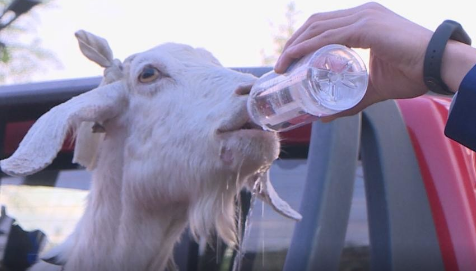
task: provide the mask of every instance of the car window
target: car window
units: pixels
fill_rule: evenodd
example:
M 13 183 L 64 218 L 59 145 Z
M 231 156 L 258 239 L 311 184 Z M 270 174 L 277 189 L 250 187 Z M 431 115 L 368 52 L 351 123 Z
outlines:
M 87 195 L 91 179 L 90 173 L 82 169 L 72 170 L 50 170 L 27 177 L 15 177 L 3 176 L 1 180 L 0 193 L 0 205 L 5 206 L 7 215 L 11 217 L 26 231 L 41 230 L 47 236 L 43 252 L 61 243 L 74 229 L 84 210 Z M 254 270 L 282 270 L 286 258 L 286 254 L 292 238 L 295 222 L 278 214 L 269 206 L 258 199 L 254 199 L 245 233 L 242 247 L 243 257 L 241 262 L 242 270 L 250 267 Z M 368 229 L 362 167 L 359 163 L 356 173 L 354 193 L 344 249 L 342 255 L 340 271 L 358 267 L 362 270 L 367 270 L 369 264 L 368 243 Z M 306 159 L 278 159 L 271 167 L 270 176 L 272 183 L 281 198 L 288 202 L 293 209 L 299 210 L 308 166 Z M 232 255 L 229 250 L 223 257 L 231 259 Z M 39 183 L 43 185 L 30 185 Z

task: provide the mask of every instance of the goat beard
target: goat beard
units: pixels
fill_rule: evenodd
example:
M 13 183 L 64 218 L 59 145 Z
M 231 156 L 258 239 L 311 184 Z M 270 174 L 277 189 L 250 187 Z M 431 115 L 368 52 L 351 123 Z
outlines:
M 235 172 L 241 172 L 242 174 L 249 175 L 255 173 L 264 167 L 268 167 L 272 162 L 278 158 L 280 147 L 279 141 L 274 134 L 270 134 L 268 138 L 256 138 L 234 137 L 227 138 L 221 142 L 219 152 L 219 157 L 222 163 L 228 168 Z

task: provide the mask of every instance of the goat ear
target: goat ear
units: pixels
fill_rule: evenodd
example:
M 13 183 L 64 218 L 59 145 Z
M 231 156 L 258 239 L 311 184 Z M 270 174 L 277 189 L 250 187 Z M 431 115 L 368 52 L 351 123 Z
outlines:
M 75 235 L 77 231 L 75 231 L 72 235 L 68 236 L 66 240 L 62 243 L 52 248 L 40 257 L 42 258 L 40 259 L 47 263 L 54 265 L 60 266 L 64 266 L 68 260 L 68 256 L 74 245 L 74 241 Z
M 120 80 L 123 76 L 122 69 L 122 64 L 118 59 L 114 60 L 112 51 L 108 43 L 105 39 L 83 30 L 80 30 L 75 33 L 81 52 L 90 60 L 105 68 L 104 76 L 100 85 L 101 86 Z M 94 128 L 99 126 L 98 123 L 90 122 L 82 122 L 76 133 L 76 138 L 73 161 L 85 167 L 89 170 L 93 170 L 96 165 L 96 160 L 98 151 L 98 147 L 104 138 L 104 133 L 96 133 Z
M 62 266 L 66 264 L 66 261 L 60 258 L 59 254 L 55 254 L 58 252 L 54 251 L 48 251 L 45 255 L 41 257 L 41 261 L 42 260 L 45 262 L 53 265 Z M 51 249 L 54 250 L 55 248 Z
M 102 67 L 110 67 L 113 63 L 113 54 L 111 49 L 108 43 L 105 39 L 83 30 L 80 30 L 75 33 L 81 51 L 87 58 L 96 63 Z
M 105 137 L 105 135 L 102 131 L 98 132 L 94 128 L 99 124 L 92 122 L 82 122 L 79 127 L 76 134 L 75 146 L 74 150 L 73 163 L 79 164 L 83 166 L 88 170 L 92 171 L 96 166 L 98 151 L 98 147 Z
M 124 106 L 126 96 L 122 82 L 116 82 L 93 90 L 82 94 L 73 98 L 68 101 L 53 108 L 38 119 L 21 142 L 19 147 L 12 156 L 4 160 L 0 161 L 0 165 L 3 172 L 13 176 L 23 176 L 35 173 L 43 169 L 50 164 L 60 150 L 67 135 L 70 130 L 74 130 L 82 121 L 91 121 L 101 123 L 117 115 Z
M 258 175 L 253 176 L 251 180 L 253 184 L 253 188 L 260 199 L 268 204 L 276 211 L 280 214 L 284 216 L 292 219 L 298 221 L 302 220 L 302 216 L 296 211 L 290 207 L 288 203 L 281 199 L 275 190 L 271 183 L 269 175 L 269 169 L 266 173 Z

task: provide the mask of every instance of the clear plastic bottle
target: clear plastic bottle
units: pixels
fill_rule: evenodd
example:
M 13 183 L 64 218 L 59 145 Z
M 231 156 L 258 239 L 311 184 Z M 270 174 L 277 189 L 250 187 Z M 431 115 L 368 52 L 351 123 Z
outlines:
M 284 131 L 293 129 L 318 119 L 323 116 L 331 115 L 353 107 L 364 97 L 368 84 L 368 75 L 365 65 L 356 52 L 345 46 L 333 44 L 321 48 L 315 52 L 308 55 L 291 65 L 285 73 L 280 75 L 272 71 L 260 77 L 251 89 L 248 102 L 248 112 L 253 122 L 261 126 L 266 130 L 279 131 Z

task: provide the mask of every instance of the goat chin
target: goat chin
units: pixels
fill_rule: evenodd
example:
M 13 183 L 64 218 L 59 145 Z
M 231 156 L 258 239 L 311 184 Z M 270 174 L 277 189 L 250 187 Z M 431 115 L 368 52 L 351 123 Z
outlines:
M 244 84 L 250 88 L 256 77 L 224 68 L 209 52 L 184 45 L 168 43 L 129 57 L 123 63 L 112 58 L 112 53 L 106 40 L 81 30 L 77 35 L 82 52 L 90 59 L 106 68 L 104 80 L 99 87 L 55 107 L 45 114 L 34 124 L 12 156 L 0 162 L 2 170 L 10 175 L 23 176 L 42 170 L 52 162 L 70 131 L 77 132 L 75 160 L 92 171 L 92 184 L 85 211 L 72 234 L 62 245 L 44 255 L 45 260 L 62 265 L 63 270 L 162 270 L 173 267 L 172 255 L 174 246 L 187 226 L 196 239 L 204 240 L 215 233 L 230 246 L 237 245 L 235 199 L 242 188 L 257 189 L 257 195 L 284 216 L 297 220 L 302 217 L 277 196 L 266 172 L 279 153 L 279 139 L 275 133 L 258 130 L 240 130 L 249 120 L 246 110 L 248 91 L 243 91 Z M 32 270 L 61 270 L 58 266 L 39 262 Z M 91 134 L 91 127 L 100 134 Z

